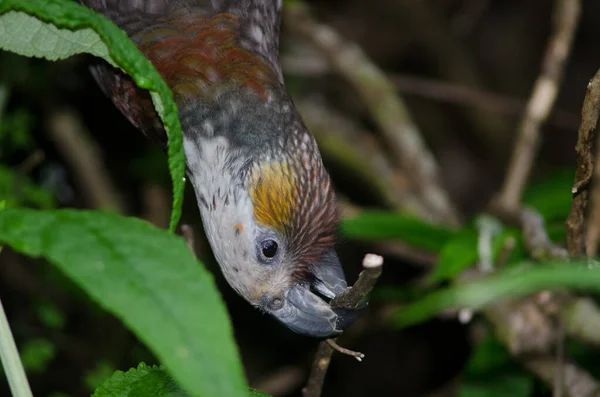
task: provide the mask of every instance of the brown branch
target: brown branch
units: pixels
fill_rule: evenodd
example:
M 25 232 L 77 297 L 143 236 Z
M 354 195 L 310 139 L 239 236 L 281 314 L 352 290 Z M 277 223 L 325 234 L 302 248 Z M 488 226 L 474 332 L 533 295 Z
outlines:
M 596 128 L 600 114 L 600 69 L 588 84 L 586 95 L 582 106 L 581 119 L 576 147 L 577 157 L 575 180 L 572 191 L 574 195 L 571 210 L 566 222 L 567 240 L 568 251 L 571 256 L 582 256 L 586 254 L 586 239 L 585 234 L 587 209 L 590 196 L 589 186 L 594 170 L 594 145 L 596 138 Z
M 335 297 L 330 303 L 333 308 L 356 308 L 361 302 L 373 289 L 382 271 L 383 258 L 372 254 L 367 254 L 363 261 L 363 270 L 360 274 L 356 283 Z M 309 377 L 306 386 L 302 389 L 303 397 L 320 397 L 325 378 L 331 359 L 334 350 L 330 344 L 326 341 L 321 341 L 314 358 Z
M 441 222 L 452 224 L 459 223 L 458 213 L 440 182 L 438 167 L 434 157 L 426 146 L 402 99 L 398 96 L 394 85 L 381 70 L 374 65 L 356 44 L 346 41 L 334 30 L 328 26 L 316 22 L 306 6 L 301 2 L 293 2 L 284 7 L 285 24 L 295 34 L 312 42 L 326 57 L 331 68 L 350 82 L 359 93 L 381 131 L 383 138 L 389 146 L 394 157 L 405 170 L 409 171 L 413 187 L 418 193 L 420 198 L 430 209 L 435 219 Z
M 409 193 L 408 178 L 392 163 L 379 143 L 367 132 L 361 130 L 346 116 L 340 114 L 326 104 L 324 100 L 312 99 L 302 99 L 295 102 L 298 108 L 317 141 L 320 149 L 325 159 L 334 161 L 345 169 L 349 174 L 357 177 L 376 193 L 384 203 L 392 209 L 407 211 L 415 214 L 423 219 L 430 219 L 430 211 L 413 195 Z
M 587 372 L 580 368 L 576 364 L 567 361 L 560 367 L 562 383 L 560 392 L 566 397 L 600 397 L 600 386 L 596 380 Z M 556 361 L 551 357 L 544 357 L 540 358 L 525 360 L 523 363 L 526 368 L 535 374 L 549 385 L 553 384 L 557 371 Z
M 171 203 L 171 195 L 165 188 L 155 183 L 149 182 L 145 182 L 142 187 L 143 211 L 142 217 L 156 226 L 164 229 L 168 228 L 170 215 Z
M 387 76 L 395 85 L 401 94 L 421 97 L 429 100 L 482 109 L 503 115 L 522 115 L 526 109 L 527 101 L 520 98 L 476 88 L 463 84 L 438 79 L 415 75 L 392 73 Z M 310 54 L 310 57 L 297 55 L 282 56 L 280 60 L 282 67 L 286 73 L 304 76 L 322 76 L 331 70 L 319 54 Z M 579 115 L 564 109 L 555 109 L 548 117 L 547 124 L 565 130 L 572 130 L 579 122 Z
M 523 233 L 523 237 L 525 245 L 528 250 L 531 257 L 536 260 L 559 259 L 568 259 L 568 252 L 563 248 L 553 244 L 548 235 L 544 225 L 544 221 L 541 215 L 533 209 L 526 208 L 521 211 L 521 222 Z
M 586 248 L 586 253 L 588 257 L 594 257 L 598 251 L 598 247 L 600 242 L 600 134 L 598 134 L 596 146 L 597 153 L 595 159 L 595 169 L 591 186 L 592 190 L 590 200 L 589 218 L 585 240 Z
M 391 74 L 390 78 L 401 93 L 419 96 L 427 99 L 454 104 L 486 109 L 500 114 L 517 115 L 522 114 L 526 108 L 527 102 L 522 99 L 471 87 L 461 84 L 411 75 L 397 74 Z M 548 119 L 548 123 L 559 128 L 570 130 L 578 123 L 579 118 L 577 114 L 560 109 L 555 109 Z
M 580 13 L 580 0 L 556 0 L 554 16 L 554 31 L 547 48 L 542 65 L 541 73 L 538 77 L 527 106 L 526 112 L 518 129 L 518 137 L 509 164 L 505 181 L 496 203 L 500 210 L 507 213 L 515 213 L 519 209 L 523 190 L 529 177 L 538 148 L 541 124 L 546 120 L 555 102 L 564 71 L 564 66 L 570 51 L 573 38 L 578 22 Z
M 181 234 L 189 250 L 193 255 L 195 257 L 197 257 L 197 253 L 195 241 L 195 235 L 194 230 L 192 226 L 187 224 L 183 224 L 182 226 L 181 224 Z
M 82 123 L 71 110 L 56 110 L 49 115 L 48 122 L 48 130 L 58 149 L 69 165 L 77 183 L 90 206 L 114 211 L 121 214 L 125 213 L 125 207 L 117 188 L 113 183 L 105 166 L 104 161 L 98 148 Z
M 565 355 L 564 350 L 565 346 L 565 332 L 564 325 L 559 321 L 558 327 L 557 338 L 556 357 L 554 365 L 555 365 L 553 388 L 553 397 L 562 397 L 564 389 L 565 381 L 564 377 L 565 359 Z
M 404 0 L 389 3 L 395 8 L 399 16 L 403 16 L 402 23 L 408 27 L 409 31 L 420 45 L 424 53 L 432 60 L 432 64 L 443 78 L 473 87 L 480 88 L 485 86 L 483 78 L 472 55 L 465 47 L 463 43 L 452 31 L 450 25 L 439 10 L 440 7 L 433 7 L 427 2 L 419 0 Z M 477 108 L 470 109 L 465 115 L 478 132 L 485 145 L 489 149 L 494 149 L 506 142 L 504 138 L 510 127 L 506 120 L 494 113 Z
M 357 361 L 362 362 L 365 356 L 363 353 L 354 351 L 346 348 L 342 347 L 336 343 L 336 339 L 326 339 L 325 341 L 333 350 L 337 351 L 342 354 L 350 356 L 355 358 Z

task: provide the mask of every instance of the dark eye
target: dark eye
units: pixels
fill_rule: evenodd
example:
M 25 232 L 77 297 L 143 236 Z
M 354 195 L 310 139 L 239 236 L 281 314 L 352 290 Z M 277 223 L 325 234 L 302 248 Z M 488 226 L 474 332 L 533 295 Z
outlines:
M 276 254 L 278 249 L 278 245 L 274 240 L 268 239 L 270 240 L 266 240 L 261 243 L 261 250 L 263 255 L 267 258 L 273 258 Z

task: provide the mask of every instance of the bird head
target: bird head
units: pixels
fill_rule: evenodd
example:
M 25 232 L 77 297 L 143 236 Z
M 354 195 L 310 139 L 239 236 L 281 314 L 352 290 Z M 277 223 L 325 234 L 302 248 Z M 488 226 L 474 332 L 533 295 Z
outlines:
M 356 319 L 356 310 L 332 308 L 327 302 L 347 287 L 343 271 L 334 249 L 335 232 L 338 220 L 333 189 L 315 141 L 301 120 L 285 88 L 277 57 L 281 0 L 214 0 L 210 2 L 193 1 L 123 0 L 117 1 L 79 0 L 104 13 L 123 28 L 159 72 L 172 91 L 178 107 L 184 138 L 187 175 L 194 188 L 205 231 L 215 257 L 228 283 L 251 304 L 274 317 L 291 329 L 301 334 L 324 337 L 338 334 Z M 164 144 L 166 136 L 148 95 L 135 87 L 134 82 L 105 65 L 95 68 L 95 77 L 123 113 L 143 132 Z
M 316 142 L 302 122 L 291 102 L 283 92 L 278 97 L 259 101 L 253 92 L 226 94 L 208 106 L 204 101 L 197 106 L 183 110 L 181 116 L 185 125 L 197 126 L 197 131 L 185 133 L 184 144 L 188 166 L 188 176 L 194 186 L 206 233 L 214 254 L 228 283 L 251 304 L 274 317 L 295 332 L 316 337 L 326 337 L 338 334 L 357 318 L 354 310 L 332 308 L 326 300 L 333 298 L 347 287 L 342 267 L 334 249 L 335 236 L 338 219 L 334 193 L 329 176 L 323 165 Z M 186 118 L 203 120 L 199 122 L 185 122 Z

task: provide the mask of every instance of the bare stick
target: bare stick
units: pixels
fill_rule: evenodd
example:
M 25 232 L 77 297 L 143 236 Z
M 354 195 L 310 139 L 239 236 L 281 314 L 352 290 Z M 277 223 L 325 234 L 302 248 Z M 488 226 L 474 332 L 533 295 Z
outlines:
M 395 158 L 404 169 L 410 171 L 409 175 L 414 189 L 418 192 L 420 198 L 431 210 L 435 218 L 445 223 L 454 224 L 459 223 L 458 214 L 447 193 L 440 183 L 438 167 L 434 157 L 425 144 L 403 101 L 397 94 L 393 83 L 387 77 L 364 53 L 356 44 L 346 41 L 334 30 L 328 26 L 316 22 L 303 2 L 291 2 L 284 8 L 286 25 L 293 33 L 310 41 L 325 55 L 332 69 L 349 81 L 359 93 L 381 131 L 383 138 L 389 146 Z
M 391 162 L 387 153 L 379 143 L 367 132 L 362 130 L 348 117 L 337 112 L 323 100 L 311 98 L 307 100 L 297 100 L 296 104 L 318 143 L 323 156 L 334 160 L 346 169 L 348 173 L 356 176 L 370 185 L 387 205 L 394 209 L 407 211 L 415 214 L 424 219 L 430 219 L 430 212 L 415 195 L 409 193 L 409 181 L 407 175 L 399 170 L 397 166 Z
M 367 254 L 363 261 L 363 270 L 354 286 L 348 288 L 337 296 L 331 301 L 331 306 L 338 308 L 355 308 L 361 301 L 365 297 L 371 292 L 381 274 L 383 261 L 383 258 L 377 255 Z M 329 341 L 322 341 L 319 346 L 314 358 L 310 374 L 306 385 L 302 391 L 304 397 L 320 397 L 325 378 L 331 359 L 334 350 Z M 334 338 L 333 343 L 337 346 Z M 349 355 L 356 357 L 353 353 Z
M 523 113 L 527 105 L 526 101 L 517 97 L 513 97 L 460 84 L 412 75 L 394 74 L 389 76 L 401 93 L 418 96 L 432 100 L 483 109 L 497 113 L 509 115 L 519 115 Z M 549 115 L 547 123 L 559 128 L 570 130 L 579 122 L 579 115 L 562 109 L 555 109 L 552 115 Z
M 505 181 L 496 203 L 500 210 L 507 213 L 513 213 L 519 210 L 522 193 L 531 171 L 538 147 L 541 124 L 546 120 L 555 102 L 563 75 L 565 62 L 569 54 L 573 37 L 578 23 L 580 12 L 580 0 L 556 0 L 554 15 L 554 31 L 547 48 L 542 65 L 541 73 L 537 79 L 524 116 L 518 129 L 517 141 L 510 160 Z
M 581 112 L 581 122 L 578 134 L 578 140 L 576 146 L 577 158 L 575 180 L 572 191 L 574 195 L 571 210 L 566 223 L 568 252 L 572 256 L 584 256 L 586 252 L 585 230 L 586 226 L 587 210 L 590 194 L 588 187 L 594 171 L 594 143 L 596 139 L 596 127 L 600 114 L 600 69 L 588 84 L 586 93 Z
M 595 169 L 592 184 L 592 190 L 590 200 L 589 218 L 585 240 L 586 248 L 586 253 L 588 257 L 594 257 L 598 251 L 598 247 L 600 242 L 600 134 L 598 134 L 596 146 L 597 153 L 595 159 Z
M 343 354 L 348 355 L 355 358 L 357 361 L 362 362 L 365 356 L 363 353 L 354 351 L 340 346 L 336 343 L 336 339 L 326 339 L 327 344 L 333 349 Z
M 529 252 L 531 257 L 537 260 L 558 259 L 568 259 L 568 254 L 567 250 L 552 243 L 545 229 L 544 221 L 541 215 L 533 209 L 527 208 L 521 211 L 521 221 L 523 232 L 524 243 Z
M 556 355 L 554 376 L 553 391 L 553 397 L 563 397 L 564 381 L 564 371 L 563 371 L 565 360 L 564 354 L 565 332 L 564 325 L 560 321 L 558 325 L 557 340 L 557 346 Z
M 0 360 L 12 393 L 13 397 L 32 397 L 31 389 L 27 379 L 25 371 L 17 349 L 16 344 L 1 302 L 0 303 Z
M 194 231 L 192 226 L 190 225 L 185 224 L 181 225 L 181 232 L 185 242 L 189 250 L 194 256 L 195 257 L 197 257 L 195 243 Z
M 116 187 L 113 183 L 106 168 L 100 152 L 81 122 L 71 110 L 58 110 L 51 114 L 48 121 L 49 131 L 58 149 L 69 164 L 77 182 L 83 194 L 91 206 L 111 210 L 121 214 L 125 212 L 125 207 Z
M 543 357 L 524 361 L 524 365 L 527 369 L 535 374 L 549 385 L 553 384 L 557 371 L 563 372 L 561 376 L 563 380 L 561 390 L 562 395 L 566 397 L 579 397 L 583 396 L 590 397 L 600 397 L 600 385 L 589 373 L 582 369 L 572 362 L 564 362 L 560 368 L 556 368 L 556 361 L 551 357 Z

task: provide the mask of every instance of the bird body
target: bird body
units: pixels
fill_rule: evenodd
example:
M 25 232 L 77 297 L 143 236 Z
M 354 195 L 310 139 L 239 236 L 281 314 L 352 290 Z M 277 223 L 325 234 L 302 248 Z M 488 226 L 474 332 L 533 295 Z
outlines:
M 296 332 L 321 337 L 338 334 L 356 318 L 355 313 L 331 308 L 319 295 L 332 298 L 346 288 L 344 274 L 333 246 L 338 217 L 333 189 L 314 139 L 302 121 L 285 87 L 277 58 L 281 0 L 80 0 L 86 5 L 106 15 L 125 31 L 154 65 L 173 92 L 178 108 L 183 131 L 187 175 L 194 188 L 205 231 L 216 259 L 228 283 L 251 304 L 270 314 Z M 136 87 L 132 80 L 106 63 L 92 68 L 96 79 L 123 114 L 143 133 L 164 145 L 165 135 L 147 92 Z

